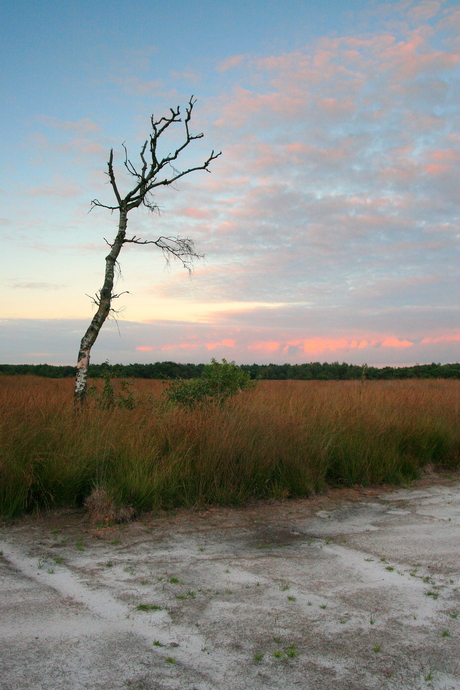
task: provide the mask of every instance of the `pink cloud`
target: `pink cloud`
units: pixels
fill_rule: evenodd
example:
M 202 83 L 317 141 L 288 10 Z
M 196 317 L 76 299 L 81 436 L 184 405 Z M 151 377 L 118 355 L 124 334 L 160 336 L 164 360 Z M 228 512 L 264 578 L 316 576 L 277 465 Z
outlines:
M 317 354 L 326 351 L 332 351 L 346 348 L 350 346 L 350 342 L 343 338 L 337 339 L 316 337 L 303 341 L 302 346 L 303 352 L 310 354 Z
M 32 197 L 41 196 L 55 196 L 63 198 L 68 198 L 76 196 L 80 193 L 80 189 L 71 185 L 51 184 L 47 184 L 40 187 L 31 187 L 27 190 L 27 194 Z
M 124 87 L 125 91 L 130 94 L 139 95 L 145 95 L 151 93 L 157 92 L 163 88 L 163 84 L 162 80 L 143 81 L 136 76 L 133 76 L 128 78 L 116 78 L 116 83 Z
M 444 30 L 460 30 L 460 9 L 450 8 L 446 16 L 445 16 L 438 22 L 437 28 Z
M 222 61 L 217 65 L 216 70 L 219 72 L 224 72 L 234 68 L 242 63 L 245 58 L 245 55 L 236 55 L 228 58 Z
M 201 80 L 201 75 L 197 72 L 193 70 L 186 70 L 181 72 L 173 71 L 171 72 L 171 76 L 176 79 L 189 81 L 194 84 L 198 84 Z
M 405 348 L 413 346 L 413 342 L 406 340 L 400 340 L 394 337 L 387 337 L 381 344 L 382 347 Z
M 292 354 L 292 349 L 310 356 L 324 355 L 328 353 L 342 351 L 344 354 L 353 350 L 363 350 L 370 347 L 406 348 L 410 347 L 414 344 L 407 340 L 403 340 L 390 336 L 383 339 L 375 338 L 362 339 L 332 338 L 318 336 L 312 338 L 281 341 L 274 340 L 251 342 L 246 346 L 248 350 L 262 352 L 266 354 L 280 352 L 286 355 Z
M 437 175 L 447 171 L 447 169 L 448 171 L 450 166 L 446 165 L 434 164 L 424 165 L 424 169 L 427 174 L 433 175 Z
M 316 52 L 313 62 L 314 67 L 322 67 L 331 60 L 331 58 L 335 57 L 334 53 L 323 49 L 321 49 Z
M 424 1 L 408 10 L 407 15 L 410 20 L 418 23 L 419 22 L 426 21 L 438 14 L 441 8 L 441 3 L 436 0 L 424 0 Z
M 98 143 L 87 139 L 76 139 L 71 142 L 73 147 L 78 151 L 83 154 L 91 156 L 96 155 L 106 155 L 107 153 L 106 147 L 105 147 Z
M 184 208 L 180 210 L 181 214 L 187 217 L 198 219 L 208 219 L 211 215 L 210 209 L 187 207 L 189 208 Z
M 99 132 L 101 128 L 99 125 L 88 118 L 84 118 L 75 122 L 62 120 L 53 116 L 43 115 L 39 119 L 44 124 L 54 129 L 73 131 L 82 134 L 86 134 L 90 132 Z
M 405 41 L 401 41 L 395 44 L 383 51 L 380 57 L 382 71 L 394 70 L 394 78 L 398 81 L 404 81 L 409 78 L 414 78 L 424 73 L 429 73 L 442 72 L 455 69 L 460 61 L 460 54 L 436 50 L 429 50 L 424 38 L 420 33 L 413 32 L 411 40 Z
M 178 349 L 188 350 L 196 348 L 199 345 L 196 343 L 177 343 L 173 344 L 169 344 L 161 347 L 159 349 L 163 351 Z
M 325 116 L 333 120 L 341 119 L 352 116 L 356 110 L 356 107 L 352 100 L 339 100 L 335 98 L 324 98 L 319 101 L 317 105 L 322 111 Z
M 460 158 L 459 151 L 449 150 L 442 150 L 434 151 L 431 155 L 431 159 L 441 160 L 445 160 L 451 162 L 458 162 Z
M 232 339 L 225 339 L 218 342 L 209 343 L 205 343 L 205 348 L 209 351 L 221 346 L 222 346 L 230 348 L 236 347 L 235 346 L 236 341 Z
M 138 351 L 143 352 L 153 351 L 154 349 L 153 347 L 149 346 L 139 346 L 135 348 L 137 352 Z
M 281 343 L 277 341 L 264 341 L 260 342 L 252 343 L 247 346 L 248 350 L 252 350 L 261 351 L 268 354 L 279 350 Z
M 446 342 L 444 343 L 460 341 L 460 334 L 454 334 L 452 335 L 445 335 L 437 337 L 427 337 L 422 340 L 420 344 L 430 344 L 441 343 Z

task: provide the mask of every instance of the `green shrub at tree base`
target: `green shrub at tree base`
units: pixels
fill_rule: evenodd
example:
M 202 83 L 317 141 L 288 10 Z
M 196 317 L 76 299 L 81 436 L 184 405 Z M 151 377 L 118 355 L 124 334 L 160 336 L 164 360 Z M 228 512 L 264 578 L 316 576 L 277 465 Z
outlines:
M 164 393 L 170 403 L 175 403 L 190 408 L 206 402 L 216 402 L 221 404 L 231 396 L 241 392 L 246 389 L 254 386 L 255 382 L 251 378 L 250 373 L 245 371 L 233 362 L 227 362 L 224 358 L 220 364 L 213 358 L 210 365 L 205 366 L 199 379 L 183 380 L 174 381 Z

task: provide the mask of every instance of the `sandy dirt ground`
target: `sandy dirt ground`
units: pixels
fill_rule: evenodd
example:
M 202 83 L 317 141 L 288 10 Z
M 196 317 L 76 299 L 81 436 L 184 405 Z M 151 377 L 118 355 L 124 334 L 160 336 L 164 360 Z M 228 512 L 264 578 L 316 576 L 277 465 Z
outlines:
M 237 509 L 218 508 L 149 515 L 125 525 L 98 527 L 90 525 L 82 512 L 66 511 L 3 523 L 0 528 L 0 689 L 5 690 L 250 690 L 254 689 L 357 690 L 376 688 L 380 690 L 460 689 L 460 474 L 427 477 L 404 489 L 335 490 L 311 499 L 256 504 Z

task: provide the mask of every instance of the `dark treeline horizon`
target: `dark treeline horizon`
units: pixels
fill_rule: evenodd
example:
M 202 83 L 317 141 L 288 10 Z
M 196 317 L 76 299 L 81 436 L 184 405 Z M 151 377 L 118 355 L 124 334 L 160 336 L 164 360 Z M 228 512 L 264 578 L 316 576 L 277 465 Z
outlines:
M 361 379 L 376 380 L 427 378 L 460 378 L 460 363 L 441 364 L 436 363 L 398 367 L 385 366 L 381 368 L 364 365 L 357 365 L 335 362 L 331 363 L 309 362 L 311 363 L 295 364 L 241 365 L 242 369 L 250 373 L 252 379 L 269 380 L 357 380 Z M 201 376 L 205 364 L 184 364 L 169 361 L 144 364 L 89 364 L 89 378 L 99 378 L 105 375 L 115 378 L 132 378 L 172 380 L 197 378 Z M 31 375 L 58 379 L 75 377 L 76 367 L 68 365 L 26 364 L 0 364 L 0 375 Z

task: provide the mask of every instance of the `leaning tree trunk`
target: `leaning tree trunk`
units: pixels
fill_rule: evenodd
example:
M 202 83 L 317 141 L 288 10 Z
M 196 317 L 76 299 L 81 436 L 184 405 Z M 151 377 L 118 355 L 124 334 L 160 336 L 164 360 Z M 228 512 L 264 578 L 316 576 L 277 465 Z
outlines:
M 74 393 L 74 403 L 77 408 L 83 408 L 86 399 L 88 370 L 89 366 L 91 349 L 95 342 L 104 323 L 110 313 L 113 291 L 115 265 L 125 239 L 127 226 L 127 208 L 120 208 L 119 227 L 117 235 L 109 253 L 106 257 L 106 263 L 104 284 L 97 298 L 97 310 L 86 332 L 81 341 L 78 355 L 77 370 Z
M 153 211 L 158 209 L 153 197 L 153 189 L 171 185 L 179 179 L 195 171 L 202 170 L 209 172 L 209 164 L 222 154 L 213 151 L 203 163 L 181 171 L 176 169 L 174 163 L 185 148 L 194 140 L 203 138 L 203 134 L 192 135 L 189 126 L 195 101 L 192 96 L 187 107 L 184 120 L 180 118 L 180 108 L 170 109 L 170 115 L 156 120 L 151 116 L 152 132 L 140 151 L 141 167 L 137 169 L 128 157 L 128 152 L 124 143 L 125 157 L 124 165 L 128 172 L 135 180 L 135 187 L 123 198 L 118 190 L 113 165 L 113 148 L 110 152 L 107 172 L 117 203 L 113 206 L 103 204 L 97 199 L 93 199 L 91 208 L 100 207 L 119 212 L 119 225 L 116 237 L 106 258 L 105 278 L 103 286 L 95 299 L 97 310 L 81 342 L 78 358 L 74 397 L 75 406 L 80 409 L 84 406 L 87 389 L 87 379 L 91 350 L 105 321 L 110 314 L 112 301 L 116 296 L 113 292 L 115 265 L 123 244 L 128 243 L 147 245 L 153 244 L 163 251 L 167 259 L 171 256 L 180 260 L 189 271 L 194 258 L 199 258 L 194 249 L 193 241 L 188 238 L 172 237 L 160 237 L 156 240 L 142 240 L 134 236 L 130 239 L 126 239 L 127 215 L 129 211 L 142 205 Z M 176 150 L 161 159 L 157 158 L 157 146 L 159 138 L 170 126 L 183 121 L 185 128 L 185 140 Z M 164 171 L 170 171 L 170 176 L 163 177 Z

